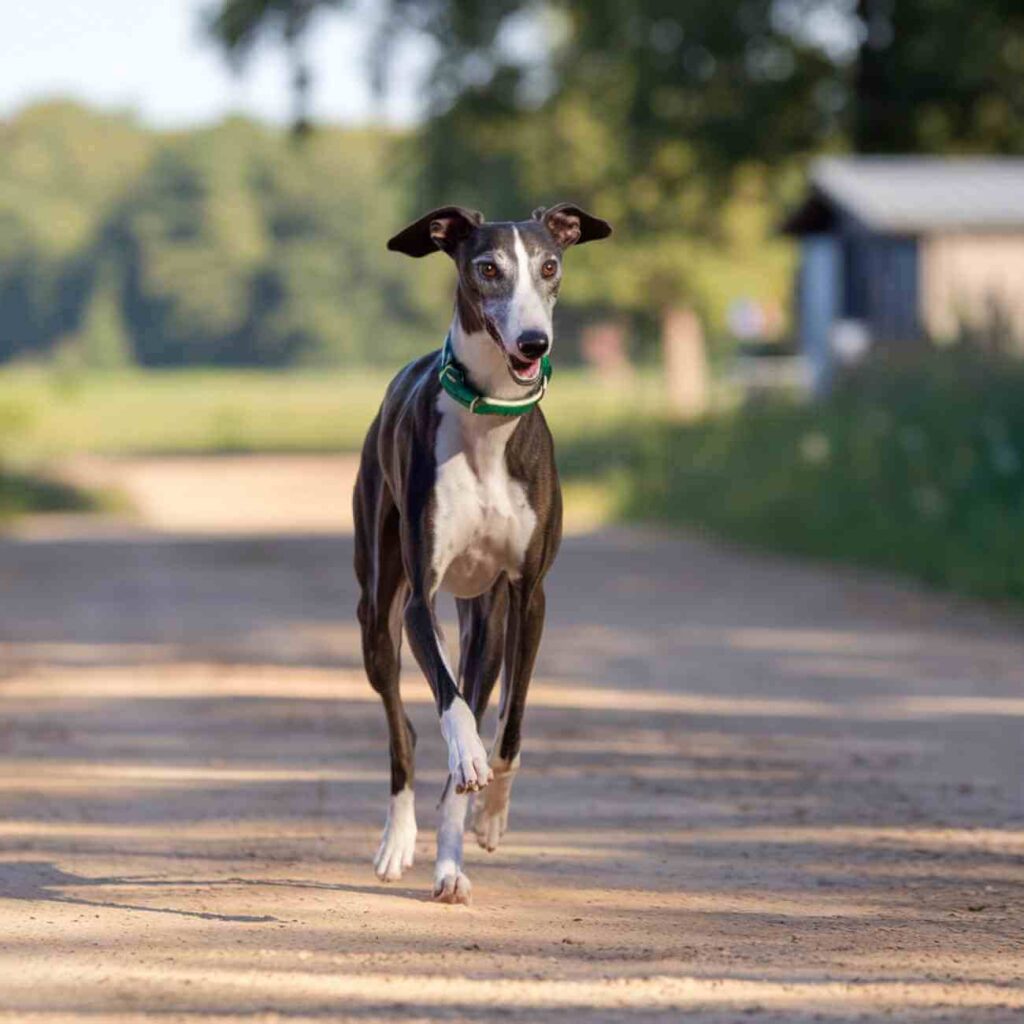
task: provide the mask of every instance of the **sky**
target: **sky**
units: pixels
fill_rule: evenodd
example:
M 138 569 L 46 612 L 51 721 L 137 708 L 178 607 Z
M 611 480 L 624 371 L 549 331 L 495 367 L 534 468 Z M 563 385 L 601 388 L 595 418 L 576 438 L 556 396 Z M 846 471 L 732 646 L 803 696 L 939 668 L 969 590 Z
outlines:
M 5 4 L 0 50 L 0 117 L 8 117 L 30 102 L 58 97 L 70 98 L 105 108 L 134 109 L 145 122 L 157 128 L 177 128 L 214 121 L 237 111 L 276 123 L 287 123 L 291 112 L 289 73 L 282 53 L 269 46 L 255 52 L 242 75 L 233 74 L 221 54 L 202 35 L 199 19 L 212 0 L 27 0 Z M 365 45 L 370 30 L 366 13 L 373 0 L 359 0 L 354 11 L 323 14 L 310 36 L 309 57 L 315 75 L 312 102 L 313 117 L 320 121 L 350 123 L 384 120 L 393 124 L 410 124 L 418 117 L 418 83 L 430 54 L 422 43 L 408 42 L 385 104 L 373 98 L 363 71 Z

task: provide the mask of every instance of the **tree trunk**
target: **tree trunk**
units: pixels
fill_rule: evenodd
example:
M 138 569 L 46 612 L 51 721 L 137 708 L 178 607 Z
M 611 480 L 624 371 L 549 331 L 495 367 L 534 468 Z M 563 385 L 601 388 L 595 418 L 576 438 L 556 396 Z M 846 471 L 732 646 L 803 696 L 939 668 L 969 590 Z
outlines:
M 706 414 L 709 407 L 709 376 L 704 337 L 700 322 L 693 310 L 685 307 L 669 307 L 663 314 L 662 331 L 663 359 L 669 409 L 672 415 L 684 420 L 694 420 Z

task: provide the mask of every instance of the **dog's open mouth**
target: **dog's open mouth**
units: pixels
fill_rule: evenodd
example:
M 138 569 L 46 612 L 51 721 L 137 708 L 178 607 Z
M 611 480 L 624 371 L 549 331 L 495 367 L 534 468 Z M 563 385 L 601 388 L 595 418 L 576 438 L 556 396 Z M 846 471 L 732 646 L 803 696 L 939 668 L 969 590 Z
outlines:
M 541 359 L 528 360 L 509 354 L 506 350 L 505 355 L 510 375 L 516 383 L 526 385 L 536 383 L 541 373 Z
M 492 320 L 485 316 L 484 321 L 488 333 L 503 355 L 510 375 L 515 383 L 526 386 L 537 383 L 541 375 L 542 363 L 540 359 L 528 360 L 511 354 L 504 345 L 500 333 Z

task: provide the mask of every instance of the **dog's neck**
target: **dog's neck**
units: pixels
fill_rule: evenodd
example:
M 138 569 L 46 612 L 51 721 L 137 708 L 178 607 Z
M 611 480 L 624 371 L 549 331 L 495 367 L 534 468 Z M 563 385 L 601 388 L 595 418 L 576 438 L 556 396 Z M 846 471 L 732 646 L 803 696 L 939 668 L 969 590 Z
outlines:
M 472 387 L 484 395 L 504 399 L 517 399 L 526 397 L 534 390 L 534 386 L 517 384 L 511 377 L 503 353 L 489 333 L 481 326 L 480 330 L 467 331 L 457 309 L 452 321 L 450 334 L 454 353 L 457 360 L 465 369 Z

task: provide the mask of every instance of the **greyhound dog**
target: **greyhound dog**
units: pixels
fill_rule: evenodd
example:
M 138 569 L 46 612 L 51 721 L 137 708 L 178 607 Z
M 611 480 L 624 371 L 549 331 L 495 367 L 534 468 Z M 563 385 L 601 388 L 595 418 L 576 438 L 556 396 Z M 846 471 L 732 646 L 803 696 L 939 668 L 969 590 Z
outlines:
M 374 869 L 381 880 L 397 880 L 412 863 L 417 830 L 414 807 L 414 730 L 404 711 L 399 689 L 400 649 L 403 625 L 417 661 L 432 690 L 448 750 L 449 777 L 441 800 L 433 894 L 442 903 L 469 903 L 472 886 L 463 871 L 463 835 L 470 794 L 476 794 L 473 826 L 480 845 L 493 852 L 506 828 L 512 784 L 520 763 L 521 722 L 545 616 L 544 579 L 560 546 L 562 506 L 551 435 L 539 405 L 550 376 L 553 310 L 561 281 L 563 255 L 569 247 L 609 236 L 611 226 L 576 206 L 565 203 L 536 211 L 528 222 L 486 222 L 480 213 L 455 206 L 433 210 L 391 238 L 387 248 L 416 258 L 443 251 L 453 259 L 458 275 L 454 316 L 443 348 L 408 364 L 392 381 L 365 440 L 354 495 L 355 569 L 361 591 L 358 609 L 366 674 L 385 708 L 390 737 L 391 797 Z M 460 633 L 459 671 L 453 672 L 435 609 L 435 594 L 442 589 L 455 595 Z M 504 675 L 496 735 L 489 756 L 477 731 L 503 663 Z

